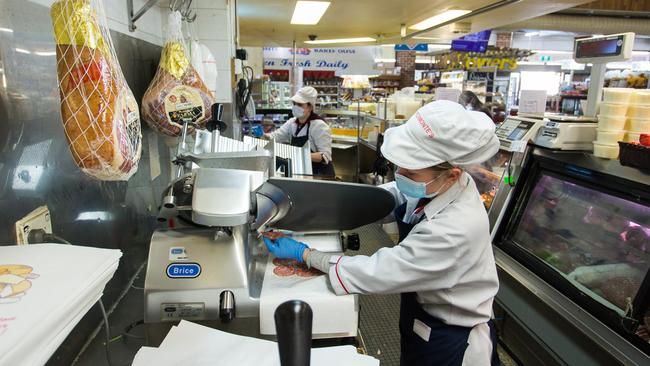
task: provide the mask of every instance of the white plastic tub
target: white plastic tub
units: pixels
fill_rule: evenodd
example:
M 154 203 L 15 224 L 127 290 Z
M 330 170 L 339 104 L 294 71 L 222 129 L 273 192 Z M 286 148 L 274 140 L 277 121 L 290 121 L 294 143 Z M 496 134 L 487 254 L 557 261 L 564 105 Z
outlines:
M 635 91 L 631 100 L 633 104 L 640 105 L 650 106 L 650 90 L 635 90 Z
M 608 103 L 600 103 L 600 115 L 612 117 L 626 116 L 628 108 L 628 104 Z
M 633 131 L 627 131 L 625 135 L 624 141 L 627 142 L 639 142 L 641 133 L 631 132 Z
M 627 129 L 632 132 L 639 133 L 643 133 L 650 134 L 650 119 L 642 119 L 630 118 L 628 122 Z
M 647 106 L 643 105 L 631 105 L 628 109 L 628 116 L 629 118 L 640 119 L 645 119 L 650 120 L 650 105 Z
M 612 116 L 598 115 L 598 129 L 606 131 L 613 131 L 624 130 L 626 123 L 626 115 L 616 116 Z
M 611 144 L 613 145 L 618 143 L 618 141 L 623 141 L 625 136 L 626 132 L 625 130 L 613 131 L 609 131 L 597 130 L 597 139 L 596 143 L 603 144 Z
M 629 103 L 631 98 L 633 94 L 634 89 L 626 88 L 603 88 L 603 98 L 604 102 L 611 103 L 616 103 L 625 104 Z
M 593 155 L 598 157 L 610 159 L 617 159 L 619 154 L 619 145 L 602 144 L 594 141 L 594 150 Z

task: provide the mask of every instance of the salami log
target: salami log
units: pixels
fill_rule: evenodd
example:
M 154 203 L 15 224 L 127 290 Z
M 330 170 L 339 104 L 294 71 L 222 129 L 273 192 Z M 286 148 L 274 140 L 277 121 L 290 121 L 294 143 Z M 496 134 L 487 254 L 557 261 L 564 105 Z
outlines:
M 51 14 L 56 44 L 57 70 L 61 103 L 61 112 L 66 139 L 75 162 L 86 174 L 104 180 L 127 180 L 136 171 L 141 152 L 141 135 L 140 118 L 137 103 L 127 84 L 117 60 L 103 10 L 102 2 L 98 0 L 59 0 L 52 5 Z
M 143 97 L 142 108 L 142 117 L 154 130 L 170 136 L 179 136 L 182 131 L 183 120 L 189 120 L 201 126 L 211 117 L 211 107 L 215 100 L 212 94 L 192 65 L 186 51 L 181 30 L 181 15 L 177 11 L 169 16 L 168 33 L 156 74 Z

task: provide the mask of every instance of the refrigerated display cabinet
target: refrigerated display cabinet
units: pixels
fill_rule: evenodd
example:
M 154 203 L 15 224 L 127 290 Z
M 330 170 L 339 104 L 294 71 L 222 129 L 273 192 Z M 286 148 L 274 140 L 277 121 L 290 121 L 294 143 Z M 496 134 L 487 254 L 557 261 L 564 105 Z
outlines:
M 513 193 L 513 198 L 507 206 L 494 240 L 502 285 L 497 301 L 529 327 L 535 327 L 535 321 L 526 308 L 518 303 L 527 301 L 515 297 L 528 297 L 546 302 L 556 314 L 568 321 L 560 326 L 563 333 L 570 333 L 567 329 L 574 327 L 578 334 L 567 338 L 562 344 L 552 345 L 559 338 L 552 331 L 539 328 L 536 337 L 551 345 L 554 353 L 561 355 L 563 351 L 571 348 L 576 338 L 585 337 L 596 346 L 581 353 L 579 345 L 564 354 L 568 358 L 576 357 L 572 364 L 581 356 L 583 362 L 598 351 L 610 355 L 612 360 L 625 364 L 650 364 L 650 348 L 646 315 L 650 301 L 650 176 L 638 170 L 622 166 L 615 160 L 604 160 L 585 153 L 567 153 L 535 148 L 522 174 L 522 180 Z M 513 291 L 511 279 L 519 279 L 519 286 L 528 287 L 529 293 Z M 613 364 L 601 357 L 603 364 Z
M 527 161 L 531 150 L 527 143 L 535 136 L 543 121 L 539 120 L 519 117 L 509 117 L 495 130 L 500 142 L 500 149 L 494 156 L 484 163 L 470 167 L 467 170 L 474 180 L 489 217 L 491 233 L 497 227 L 502 217 L 503 209 L 510 199 L 513 188 L 519 179 L 522 168 Z

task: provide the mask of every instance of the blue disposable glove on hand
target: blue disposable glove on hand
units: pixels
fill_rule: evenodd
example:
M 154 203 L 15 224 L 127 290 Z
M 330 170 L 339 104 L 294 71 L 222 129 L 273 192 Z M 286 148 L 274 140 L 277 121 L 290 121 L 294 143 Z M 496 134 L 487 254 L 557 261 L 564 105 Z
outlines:
M 301 263 L 303 262 L 303 255 L 304 251 L 308 249 L 308 246 L 291 238 L 287 237 L 282 237 L 274 240 L 264 237 L 263 239 L 268 249 L 275 257 L 283 259 L 294 259 Z
M 252 135 L 255 137 L 262 137 L 264 134 L 263 127 L 260 125 L 256 125 L 251 128 Z

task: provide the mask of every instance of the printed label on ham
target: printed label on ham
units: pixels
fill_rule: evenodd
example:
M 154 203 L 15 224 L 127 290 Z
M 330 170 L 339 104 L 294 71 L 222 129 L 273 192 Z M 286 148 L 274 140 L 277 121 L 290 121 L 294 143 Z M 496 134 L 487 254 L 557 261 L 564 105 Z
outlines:
M 183 120 L 189 120 L 193 122 L 203 120 L 205 116 L 202 99 L 200 94 L 196 89 L 181 85 L 176 87 L 169 93 L 165 99 L 165 111 L 167 115 L 167 118 L 170 123 L 179 127 L 182 127 Z

